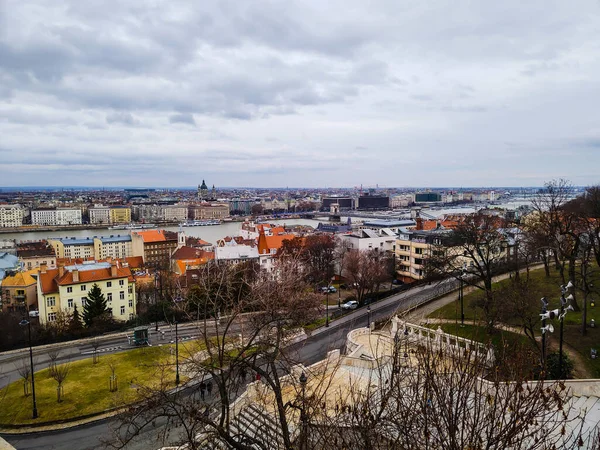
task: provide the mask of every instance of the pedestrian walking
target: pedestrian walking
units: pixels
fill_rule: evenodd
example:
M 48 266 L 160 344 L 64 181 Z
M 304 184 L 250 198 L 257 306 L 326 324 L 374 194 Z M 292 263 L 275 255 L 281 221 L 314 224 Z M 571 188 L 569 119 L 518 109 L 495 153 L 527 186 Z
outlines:
M 241 368 L 240 371 L 240 376 L 245 383 L 246 380 L 246 370 L 243 368 Z
M 201 399 L 204 400 L 205 400 L 206 383 L 203 380 L 200 384 L 200 389 Z
M 206 384 L 207 392 L 208 396 L 210 397 L 212 393 L 212 383 L 209 379 Z

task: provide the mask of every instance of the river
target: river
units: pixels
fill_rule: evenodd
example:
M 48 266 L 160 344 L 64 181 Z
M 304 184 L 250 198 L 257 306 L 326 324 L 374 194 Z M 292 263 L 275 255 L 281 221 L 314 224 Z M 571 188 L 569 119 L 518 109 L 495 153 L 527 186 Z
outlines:
M 128 230 L 95 229 L 91 230 L 48 231 L 36 231 L 12 233 L 8 233 L 0 235 L 0 240 L 15 240 L 18 242 L 39 240 L 51 238 L 59 238 L 72 237 L 81 238 L 98 236 L 109 237 L 107 236 L 128 235 L 132 232 Z M 238 236 L 243 222 L 225 222 L 219 225 L 188 227 L 183 228 L 187 236 L 197 237 L 214 244 L 220 239 L 229 236 Z M 269 220 L 269 223 L 275 223 L 284 225 L 304 225 L 316 228 L 319 222 L 318 220 L 308 219 L 286 219 L 282 220 Z M 179 226 L 165 226 L 160 228 L 171 231 L 179 231 Z

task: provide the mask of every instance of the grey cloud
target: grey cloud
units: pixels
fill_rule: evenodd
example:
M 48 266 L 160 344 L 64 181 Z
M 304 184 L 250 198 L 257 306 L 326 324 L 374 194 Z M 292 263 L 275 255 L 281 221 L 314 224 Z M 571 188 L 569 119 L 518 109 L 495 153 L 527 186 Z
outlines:
M 181 123 L 195 126 L 196 124 L 195 120 L 193 115 L 188 113 L 184 113 L 182 114 L 175 114 L 170 116 L 169 119 L 169 123 L 173 124 L 177 123 Z
M 122 124 L 132 126 L 136 126 L 140 124 L 140 121 L 134 117 L 131 113 L 127 112 L 117 111 L 112 113 L 111 113 L 106 116 L 106 122 L 110 124 Z

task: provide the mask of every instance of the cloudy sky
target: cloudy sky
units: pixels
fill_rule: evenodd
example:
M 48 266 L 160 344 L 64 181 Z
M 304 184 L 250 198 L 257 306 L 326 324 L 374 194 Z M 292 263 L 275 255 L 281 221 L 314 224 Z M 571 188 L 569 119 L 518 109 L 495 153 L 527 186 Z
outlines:
M 397 0 L 287 1 L 118 1 L 0 0 L 0 186 L 38 185 L 141 186 L 192 186 L 204 179 L 211 185 L 272 187 L 411 186 L 533 186 L 561 176 L 578 185 L 600 184 L 600 3 L 596 1 L 401 1 Z

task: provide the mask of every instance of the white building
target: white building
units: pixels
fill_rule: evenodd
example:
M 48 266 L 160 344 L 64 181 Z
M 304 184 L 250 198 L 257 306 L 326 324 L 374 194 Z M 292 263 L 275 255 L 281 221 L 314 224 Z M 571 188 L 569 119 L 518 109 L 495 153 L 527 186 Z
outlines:
M 92 207 L 88 208 L 89 218 L 91 224 L 110 224 L 110 208 L 107 206 L 99 205 L 95 205 Z
M 31 214 L 32 216 L 32 224 L 36 225 L 47 226 L 76 225 L 82 224 L 82 214 L 81 209 L 71 208 L 57 208 L 55 209 L 46 209 L 32 210 Z
M 23 219 L 26 214 L 26 209 L 22 206 L 18 204 L 8 205 L 1 204 L 0 207 L 0 227 L 17 227 L 23 225 Z
M 347 235 L 339 235 L 345 248 L 357 250 L 377 250 L 382 253 L 395 250 L 395 246 L 397 234 L 389 228 L 384 228 L 380 229 L 361 229 Z

